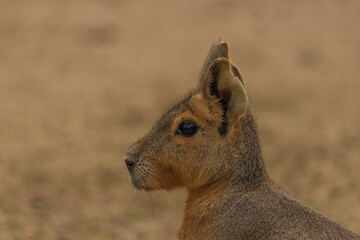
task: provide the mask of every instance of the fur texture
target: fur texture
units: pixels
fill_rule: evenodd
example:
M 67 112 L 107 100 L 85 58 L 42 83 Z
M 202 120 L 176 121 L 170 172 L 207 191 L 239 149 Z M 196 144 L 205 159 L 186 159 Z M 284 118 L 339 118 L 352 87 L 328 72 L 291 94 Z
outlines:
M 297 201 L 270 180 L 266 172 L 263 160 L 255 121 L 248 100 L 243 80 L 238 69 L 230 61 L 227 43 L 219 42 L 213 45 L 204 63 L 198 88 L 192 91 L 186 98 L 164 114 L 147 135 L 142 138 L 129 149 L 126 161 L 132 183 L 138 189 L 151 190 L 164 189 L 169 190 L 179 187 L 187 187 L 189 195 L 186 202 L 182 226 L 178 232 L 178 239 L 185 240 L 234 239 L 360 239 L 360 236 L 336 222 Z M 192 136 L 178 135 L 180 125 L 185 120 L 190 121 L 196 125 L 198 131 Z

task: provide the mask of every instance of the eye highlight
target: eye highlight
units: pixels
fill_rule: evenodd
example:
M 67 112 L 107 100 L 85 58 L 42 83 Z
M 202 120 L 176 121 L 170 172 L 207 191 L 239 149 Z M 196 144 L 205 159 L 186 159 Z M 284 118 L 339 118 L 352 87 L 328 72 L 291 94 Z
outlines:
M 184 121 L 180 123 L 177 129 L 175 134 L 179 134 L 185 137 L 190 137 L 196 134 L 197 130 L 198 132 L 199 127 L 195 122 L 188 120 L 184 120 Z

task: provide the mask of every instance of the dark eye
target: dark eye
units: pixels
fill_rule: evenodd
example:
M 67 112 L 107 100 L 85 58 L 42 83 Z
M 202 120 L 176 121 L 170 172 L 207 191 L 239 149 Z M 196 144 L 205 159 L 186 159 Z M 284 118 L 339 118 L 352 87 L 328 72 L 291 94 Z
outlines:
M 180 134 L 185 137 L 190 137 L 194 135 L 197 131 L 199 127 L 198 128 L 197 124 L 192 121 L 188 120 L 184 120 L 184 121 L 180 123 L 176 131 L 176 134 Z

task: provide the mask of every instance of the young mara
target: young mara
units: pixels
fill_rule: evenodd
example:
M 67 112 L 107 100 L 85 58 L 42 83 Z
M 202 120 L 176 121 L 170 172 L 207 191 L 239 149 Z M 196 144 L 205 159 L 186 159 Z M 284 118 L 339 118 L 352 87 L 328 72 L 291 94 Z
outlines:
M 359 235 L 338 223 L 296 200 L 284 191 L 269 178 L 265 169 L 256 126 L 242 77 L 229 58 L 228 47 L 223 41 L 213 45 L 205 61 L 198 86 L 184 99 L 162 116 L 149 133 L 136 142 L 128 151 L 125 161 L 133 184 L 136 188 L 148 191 L 162 189 L 169 190 L 180 187 L 186 187 L 188 193 L 182 225 L 177 235 L 180 240 L 246 239 L 360 239 Z

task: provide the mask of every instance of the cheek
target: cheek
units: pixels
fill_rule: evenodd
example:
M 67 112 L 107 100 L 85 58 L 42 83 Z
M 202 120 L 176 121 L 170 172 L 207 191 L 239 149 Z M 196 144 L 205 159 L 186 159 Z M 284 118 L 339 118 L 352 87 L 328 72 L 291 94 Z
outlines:
M 166 141 L 162 141 L 162 146 L 156 151 L 157 153 L 155 157 L 154 167 L 159 168 L 164 170 L 171 169 L 176 172 L 180 172 L 185 168 L 192 168 L 190 169 L 185 169 L 187 171 L 198 168 L 211 156 L 214 149 L 218 144 L 218 139 L 214 137 L 212 133 L 207 133 L 201 130 L 194 136 L 192 137 L 185 137 L 176 135 Z
M 202 167 L 206 160 L 208 153 L 209 148 L 204 146 L 203 147 L 201 143 L 196 145 L 192 144 L 176 144 L 175 148 L 170 149 L 168 156 L 168 158 L 164 160 L 169 167 L 175 174 L 182 175 L 192 174 L 198 171 L 198 169 Z
M 209 158 L 209 156 L 214 149 L 218 145 L 219 139 L 211 132 L 204 131 L 199 129 L 198 133 L 194 136 L 189 138 L 181 136 L 174 136 L 173 140 L 171 144 L 167 144 L 166 148 L 169 155 L 173 159 L 178 159 L 178 161 L 186 163 L 190 165 L 190 166 L 200 162 L 205 159 Z

